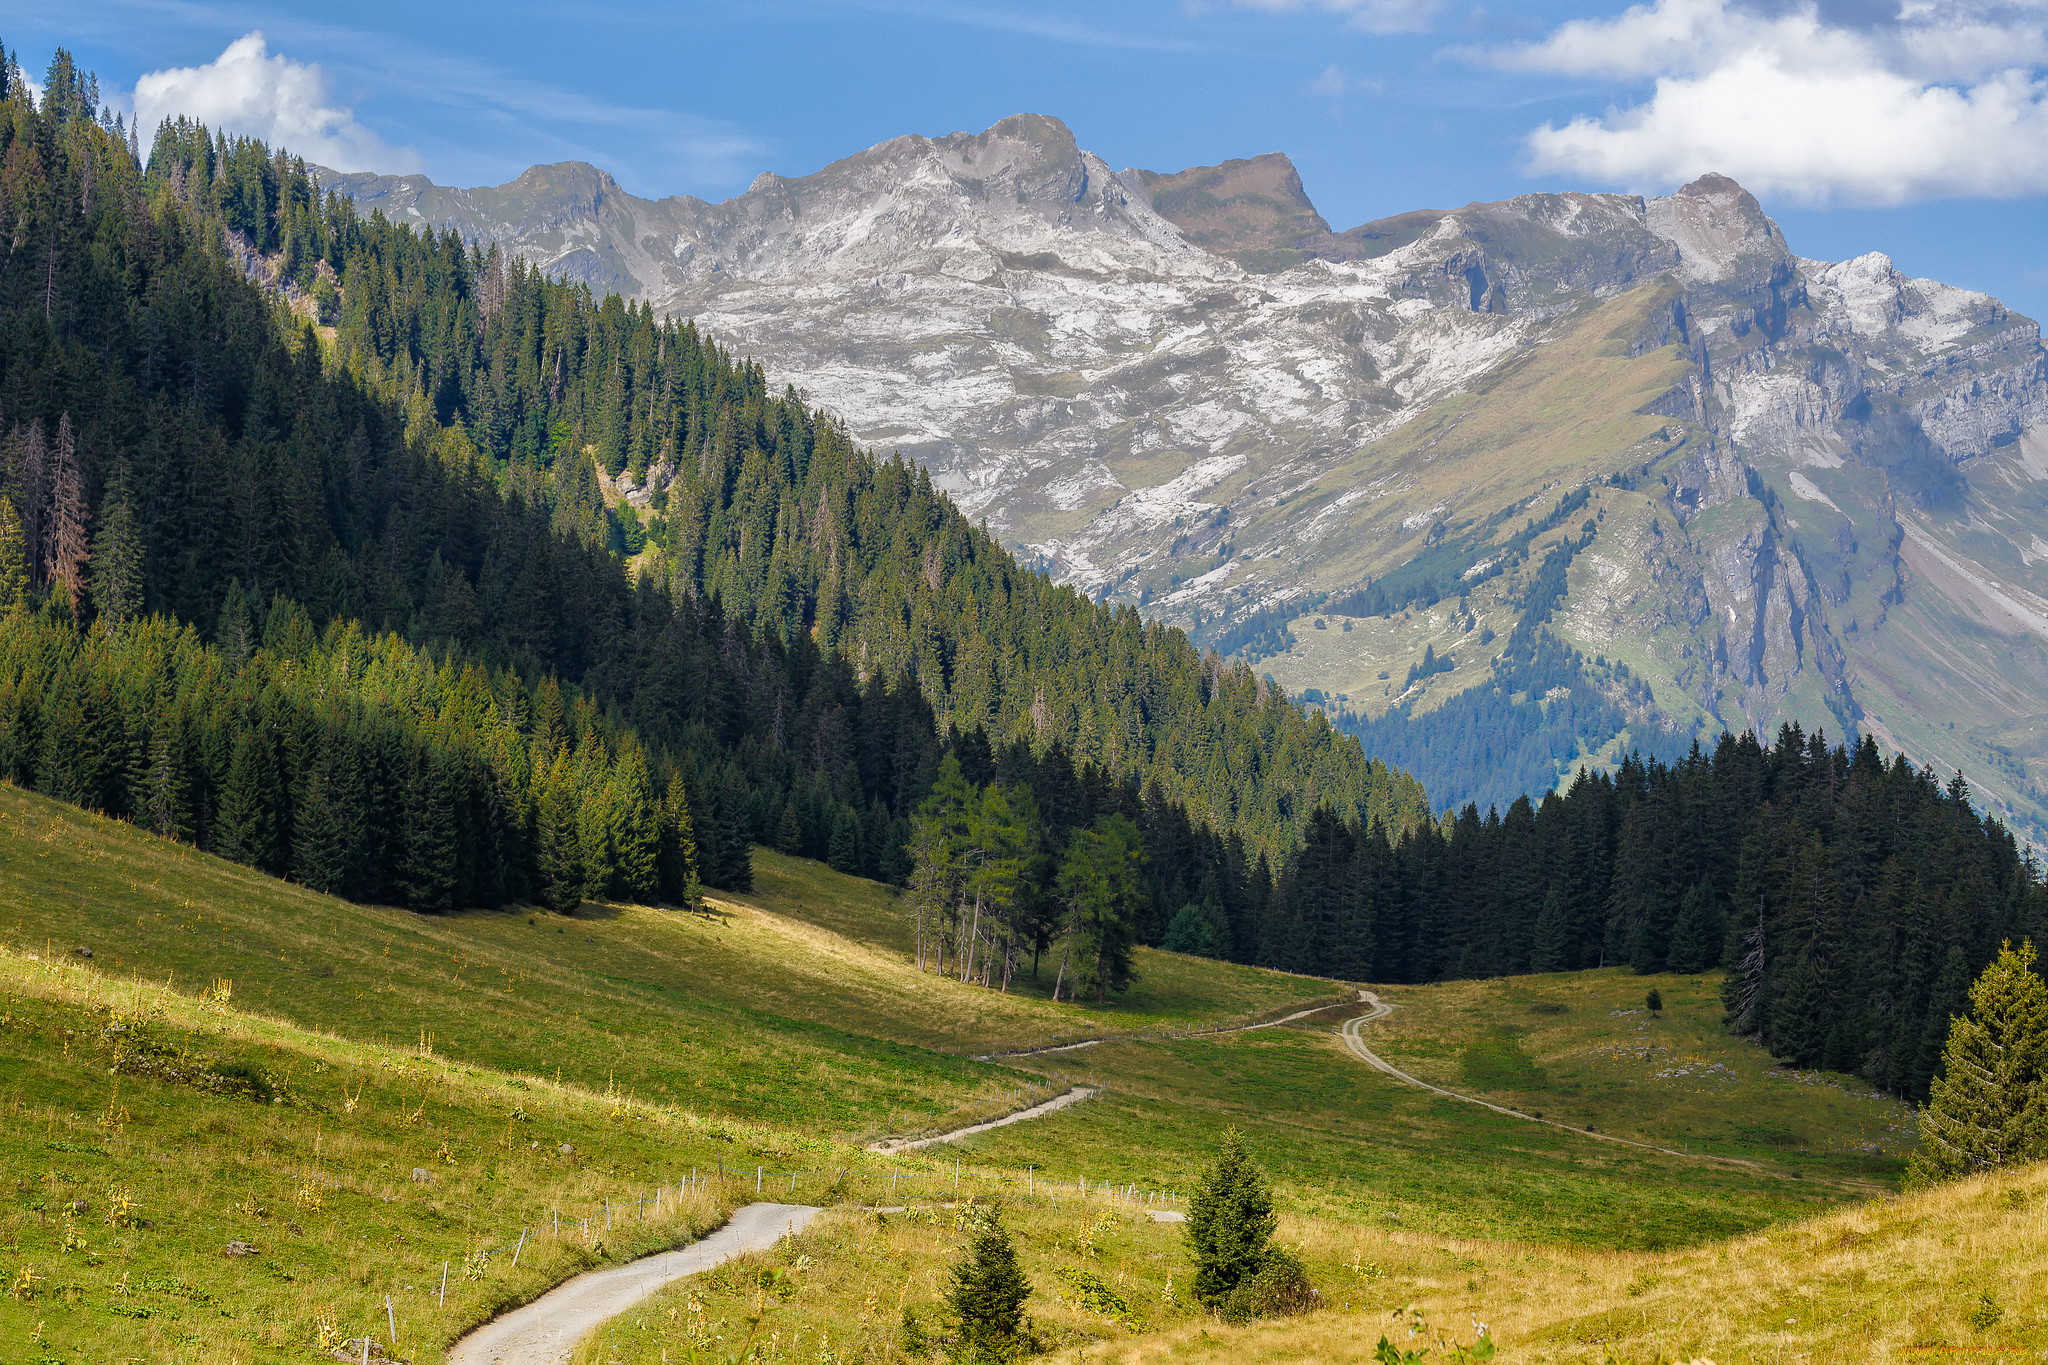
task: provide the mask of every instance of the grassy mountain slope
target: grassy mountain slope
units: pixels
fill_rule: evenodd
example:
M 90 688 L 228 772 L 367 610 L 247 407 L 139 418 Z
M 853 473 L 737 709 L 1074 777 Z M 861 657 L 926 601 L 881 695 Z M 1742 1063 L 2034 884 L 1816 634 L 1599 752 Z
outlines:
M 1028 1077 L 1086 1073 L 1114 1093 L 1046 1120 L 974 1138 L 968 1149 L 1003 1164 L 1060 1163 L 1105 1179 L 1172 1184 L 1194 1166 L 1225 1120 L 1268 1134 L 1277 1174 L 1303 1189 L 1337 1179 L 1329 1208 L 1393 1208 L 1476 1232 L 1667 1242 L 1754 1226 L 1891 1173 L 1891 1164 L 1846 1149 L 1868 1116 L 1822 1092 L 1778 1088 L 1746 1122 L 1707 1140 L 1725 1154 L 1768 1159 L 1768 1173 L 1707 1172 L 1658 1156 L 1626 1154 L 1391 1086 L 1343 1052 L 1331 1029 L 1343 1014 L 1221 1038 L 1144 1038 L 989 1065 L 968 1058 L 1013 1046 L 1263 1017 L 1331 995 L 1323 981 L 1147 950 L 1138 955 L 1139 984 L 1108 1010 L 1050 1004 L 1026 976 L 1009 996 L 915 972 L 901 918 L 885 888 L 762 850 L 757 894 L 714 897 L 705 917 L 631 906 L 591 905 L 572 919 L 497 912 L 429 917 L 322 897 L 16 789 L 0 786 L 0 928 L 16 947 L 51 957 L 87 945 L 103 968 L 194 989 L 228 978 L 238 1004 L 347 1038 L 432 1048 L 454 1061 L 634 1093 L 644 1100 L 801 1125 L 818 1134 L 868 1138 L 1001 1110 Z M 1583 1001 L 1640 998 L 1641 981 L 1662 982 L 1693 1042 L 1760 1076 L 1768 1060 L 1754 1046 L 1719 1035 L 1711 989 L 1611 972 L 1512 979 L 1516 999 L 1567 1002 L 1571 1047 L 1620 1045 L 1628 1028 Z M 1660 1082 L 1604 1077 L 1576 1121 L 1673 1141 L 1687 1134 L 1632 1115 L 1663 1100 Z M 1515 1179 L 1502 1179 L 1497 1162 L 1441 1163 L 1446 1142 L 1479 1157 L 1505 1140 L 1515 1147 Z M 1383 991 L 1401 1002 L 1483 994 L 1485 983 Z M 1530 1204 L 1528 1182 L 1566 1190 L 1571 1213 Z M 1824 1154 L 1786 1153 L 1783 1130 Z M 1622 1196 L 1604 1192 L 1617 1168 L 1631 1171 Z M 1796 1187 L 1784 1175 L 1798 1168 L 1813 1181 Z
M 1415 1072 L 1612 1131 L 1697 1146 L 1747 1162 L 1698 1162 L 1611 1147 L 1399 1086 L 1342 1050 L 1327 1016 L 1224 1037 L 1147 1037 L 993 1067 L 940 1052 L 1103 1016 L 922 977 L 905 964 L 888 893 L 809 863 L 762 853 L 760 890 L 702 917 L 601 905 L 563 922 L 511 912 L 429 917 L 329 900 L 21 791 L 0 788 L 0 1010 L 11 1106 L 0 1153 L 16 1199 L 0 1216 L 0 1269 L 27 1289 L 0 1302 L 0 1330 L 69 1362 L 110 1346 L 147 1360 L 294 1360 L 318 1339 L 376 1326 L 390 1292 L 407 1356 L 425 1362 L 464 1325 L 593 1261 L 663 1244 L 718 1214 L 712 1198 L 657 1226 L 615 1212 L 615 1226 L 529 1246 L 513 1275 L 506 1243 L 557 1203 L 576 1218 L 697 1165 L 852 1172 L 839 1191 L 802 1189 L 805 1198 L 883 1200 L 890 1170 L 963 1172 L 963 1190 L 1007 1193 L 1051 1344 L 1078 1350 L 1195 1328 L 1178 1233 L 1101 1189 L 1189 1187 L 1224 1122 L 1239 1123 L 1275 1177 L 1285 1228 L 1334 1303 L 1374 1311 L 1412 1300 L 1519 1325 L 1540 1299 L 1596 1315 L 1612 1306 L 1587 1287 L 1552 1295 L 1543 1277 L 1586 1272 L 1612 1289 L 1690 1262 L 1614 1252 L 1771 1228 L 1888 1183 L 1896 1159 L 1862 1150 L 1894 1108 L 1767 1070 L 1759 1052 L 1718 1032 L 1711 982 L 1599 972 L 1383 991 L 1401 1007 L 1374 1040 Z M 584 1346 L 596 1361 L 769 1347 L 789 1358 L 893 1358 L 903 1305 L 929 1316 L 963 1232 L 926 1194 L 901 1219 L 836 1208 L 800 1241 L 659 1298 Z M 1148 980 L 1106 1020 L 1123 1027 L 1268 1012 L 1323 985 L 1152 952 L 1139 961 Z M 1051 1117 L 910 1158 L 877 1159 L 833 1136 L 994 1112 L 1036 1069 L 1088 1072 L 1108 1093 Z M 1655 1073 L 1658 1047 L 1738 1073 L 1741 1108 Z M 1625 1010 L 1652 983 L 1670 1004 L 1654 1025 Z M 261 1105 L 237 1089 L 251 1069 L 286 1098 Z M 1049 1176 L 1066 1184 L 1057 1204 L 1015 1197 Z M 1124 1305 L 1088 1298 L 1073 1271 L 1095 1275 Z M 105 1223 L 116 1193 L 139 1204 L 121 1227 Z M 230 1237 L 262 1247 L 253 1259 L 222 1256 Z M 446 1310 L 437 1298 L 440 1262 L 454 1263 Z
M 0 936 L 45 956 L 87 946 L 107 968 L 194 988 L 225 978 L 249 1007 L 348 1038 L 403 1044 L 429 1038 L 440 1053 L 477 1065 L 631 1090 L 644 1098 L 870 1136 L 925 1127 L 939 1115 L 996 1103 L 1019 1083 L 1016 1073 L 969 1060 L 967 1056 L 1109 1032 L 1251 1017 L 1330 993 L 1326 982 L 1141 949 L 1139 985 L 1105 1010 L 1049 1003 L 1050 978 L 1005 995 L 918 973 L 894 945 L 898 915 L 888 888 L 759 849 L 760 885 L 749 897 L 713 892 L 703 917 L 636 906 L 588 905 L 572 917 L 494 912 L 432 917 L 325 897 L 0 783 Z M 863 942 L 835 933 L 830 924 L 863 926 Z
M 1669 390 L 1684 372 L 1684 352 L 1674 345 L 1631 353 L 1653 317 L 1671 305 L 1674 290 L 1662 283 L 1641 288 L 1586 311 L 1548 345 L 1531 349 L 1493 371 L 1470 392 L 1448 398 L 1337 465 L 1310 489 L 1290 492 L 1284 504 L 1290 521 L 1308 517 L 1311 528 L 1296 551 L 1308 586 L 1337 591 L 1408 564 L 1436 545 L 1456 544 L 1470 556 L 1457 563 L 1447 556 L 1437 576 L 1447 583 L 1487 558 L 1487 549 L 1522 529 L 1523 515 L 1487 520 L 1498 509 L 1541 517 L 1543 492 L 1620 471 L 1665 448 L 1668 420 L 1637 411 Z M 1240 540 L 1281 521 L 1277 504 L 1270 518 L 1249 517 Z M 1262 471 L 1255 468 L 1238 477 L 1256 484 Z
M 1711 440 L 1686 423 L 1643 411 L 1683 377 L 1688 357 L 1677 345 L 1630 352 L 1675 294 L 1670 284 L 1642 287 L 1585 312 L 1554 341 L 1505 364 L 1465 394 L 1446 399 L 1270 510 L 1273 527 L 1309 515 L 1313 528 L 1290 552 L 1310 589 L 1331 601 L 1293 620 L 1284 648 L 1256 665 L 1285 687 L 1362 717 L 1427 716 L 1446 702 L 1495 683 L 1499 643 L 1533 607 L 1531 592 L 1547 553 L 1591 534 L 1592 547 L 1577 565 L 1554 623 L 1559 637 L 1591 657 L 1632 660 L 1654 693 L 1657 714 L 1633 701 L 1635 713 L 1656 730 L 1688 732 L 1708 716 L 1683 684 L 1683 658 L 1704 648 L 1689 632 L 1673 642 L 1654 632 L 1624 633 L 1612 608 L 1581 622 L 1595 593 L 1586 576 L 1609 588 L 1637 569 L 1638 547 L 1656 513 L 1647 496 L 1607 483 Z M 1439 800 L 1499 797 L 1502 806 L 1523 788 L 1494 793 L 1482 773 L 1450 772 L 1419 757 Z M 1563 776 L 1581 761 L 1608 761 L 1615 743 L 1651 739 L 1610 722 L 1586 731 L 1583 746 L 1560 755 L 1551 772 Z M 1623 592 L 1627 607 L 1687 626 L 1664 593 Z M 1602 662 L 1579 682 L 1630 707 L 1630 689 Z M 1562 498 L 1584 488 L 1584 508 L 1546 527 Z M 1427 650 L 1454 666 L 1434 675 L 1410 678 Z M 1363 581 L 1378 584 L 1388 606 L 1369 605 L 1349 588 Z M 1586 567 L 1602 555 L 1616 566 L 1604 571 Z M 1666 512 L 1661 527 L 1684 535 Z
M 1382 992 L 1397 1010 L 1367 1031 L 1372 1050 L 1421 1080 L 1566 1123 L 1701 1153 L 1754 1161 L 1801 1178 L 1842 1183 L 1894 1183 L 1916 1138 L 1914 1109 L 1854 1078 L 1779 1065 L 1765 1050 L 1724 1031 L 1720 975 L 1641 977 L 1620 968 L 1564 975 L 1511 977 Z M 1646 991 L 1659 990 L 1664 1010 L 1654 1017 L 1645 1008 Z
M 699 1165 L 786 1162 L 794 1148 L 786 1131 L 695 1121 L 682 1111 L 625 1100 L 586 1088 L 464 1065 L 421 1049 L 349 1041 L 266 1018 L 212 997 L 197 996 L 0 948 L 0 1051 L 9 1079 L 0 1160 L 9 1180 L 0 1263 L 13 1291 L 0 1299 L 0 1338 L 9 1360 L 297 1361 L 369 1330 L 388 1344 L 383 1295 L 392 1295 L 403 1354 L 436 1358 L 440 1341 L 596 1261 L 598 1237 L 615 1256 L 654 1250 L 715 1224 L 737 1189 L 677 1203 L 672 1188 L 658 1219 L 620 1218 L 589 1240 L 530 1236 L 513 1269 L 514 1240 L 559 1209 L 578 1219 L 606 1198 L 635 1198 Z M 247 1088 L 253 1075 L 276 1093 L 269 1103 Z M 224 1254 L 230 1240 L 257 1247 L 249 1257 Z M 444 1260 L 452 1264 L 445 1307 L 438 1292 Z

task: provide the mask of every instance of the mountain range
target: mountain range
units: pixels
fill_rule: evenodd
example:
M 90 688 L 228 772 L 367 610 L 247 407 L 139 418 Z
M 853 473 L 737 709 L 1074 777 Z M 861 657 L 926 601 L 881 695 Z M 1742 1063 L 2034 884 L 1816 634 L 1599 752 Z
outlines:
M 1835 263 L 1800 258 L 1751 194 L 1712 173 L 1667 196 L 1534 194 L 1331 230 L 1281 154 L 1167 174 L 1113 169 L 1054 118 L 1020 114 L 977 134 L 895 138 L 797 179 L 765 173 L 733 200 L 641 199 L 581 162 L 535 167 L 507 186 L 451 190 L 421 178 L 318 172 L 321 183 L 397 220 L 444 228 L 697 324 L 843 419 L 858 440 L 914 456 L 970 514 L 1055 577 L 1190 630 L 1356 726 L 1449 717 L 1491 695 L 1529 730 L 1568 710 L 1567 740 L 1540 755 L 1546 776 L 1633 744 L 1679 748 L 1695 732 L 1782 726 L 1872 734 L 1923 763 L 1967 772 L 1982 801 L 2036 839 L 2048 830 L 2047 757 L 2048 366 L 2037 325 L 1987 296 L 1902 274 L 1880 253 Z M 1538 629 L 1567 647 L 1569 668 L 1540 677 L 1505 651 Z M 1422 774 L 1439 803 L 1490 792 L 1467 766 Z M 645 504 L 665 477 L 659 469 L 618 489 Z

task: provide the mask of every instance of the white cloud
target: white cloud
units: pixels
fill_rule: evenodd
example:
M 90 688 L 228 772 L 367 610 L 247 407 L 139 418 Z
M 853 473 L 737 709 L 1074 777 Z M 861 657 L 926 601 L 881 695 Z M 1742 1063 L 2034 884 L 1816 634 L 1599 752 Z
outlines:
M 1647 101 L 1536 129 L 1526 139 L 1531 169 L 1641 188 L 1673 185 L 1712 169 L 1727 173 L 1755 192 L 1806 203 L 1892 204 L 1948 196 L 2020 197 L 2048 192 L 2048 28 L 2038 7 L 1979 10 L 1955 2 L 1909 4 L 1892 22 L 1856 29 L 1828 22 L 1810 3 L 1774 14 L 1739 8 L 1725 0 L 1655 0 L 1612 19 L 1569 21 L 1542 42 L 1481 55 L 1510 69 L 1630 81 L 1655 80 Z
M 220 130 L 260 138 L 273 145 L 335 169 L 403 172 L 417 169 L 417 158 L 409 150 L 393 149 L 355 119 L 352 110 L 336 103 L 328 77 L 317 64 L 299 63 L 281 55 L 270 56 L 263 33 L 255 30 L 229 45 L 214 62 L 201 66 L 154 71 L 137 79 L 134 98 L 136 118 L 147 138 L 163 118 L 183 115 Z
M 1242 7 L 1277 12 L 1289 12 L 1305 8 L 1313 8 L 1345 16 L 1351 26 L 1372 33 L 1426 32 L 1430 29 L 1441 7 L 1441 0 L 1235 0 Z

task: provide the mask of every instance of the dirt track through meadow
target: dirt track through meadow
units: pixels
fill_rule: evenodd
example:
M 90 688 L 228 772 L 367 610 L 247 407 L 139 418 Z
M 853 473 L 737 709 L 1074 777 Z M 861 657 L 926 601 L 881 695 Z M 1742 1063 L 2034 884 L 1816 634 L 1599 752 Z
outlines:
M 448 1349 L 447 1365 L 565 1365 L 582 1336 L 676 1280 L 715 1267 L 745 1252 L 765 1249 L 803 1229 L 820 1210 L 814 1207 L 758 1202 L 736 1210 L 727 1224 L 688 1246 L 577 1276 L 537 1299 L 476 1329 Z
M 1740 1167 L 1758 1171 L 1770 1171 L 1763 1164 L 1738 1158 L 1692 1153 L 1578 1127 L 1448 1090 L 1417 1078 L 1399 1069 L 1375 1053 L 1366 1045 L 1362 1033 L 1363 1025 L 1390 1015 L 1395 1007 L 1379 999 L 1375 993 L 1360 990 L 1360 1001 L 1370 1006 L 1369 1012 L 1347 1021 L 1339 1030 L 1343 1043 L 1352 1053 L 1378 1071 L 1409 1084 L 1453 1100 L 1478 1106 L 1506 1116 L 1554 1128 L 1590 1139 L 1686 1159 Z
M 745 1252 L 765 1249 L 800 1230 L 821 1210 L 807 1206 L 761 1203 L 741 1207 L 725 1226 L 689 1246 L 578 1276 L 538 1299 L 477 1329 L 449 1349 L 447 1365 L 564 1365 L 582 1336 L 679 1278 L 713 1268 Z M 1344 1022 L 1337 1031 L 1346 1048 L 1365 1064 L 1398 1081 L 1462 1103 L 1599 1141 L 1691 1160 L 1763 1170 L 1760 1163 L 1688 1152 L 1581 1128 L 1445 1089 L 1408 1074 L 1374 1052 L 1364 1041 L 1363 1026 L 1391 1015 L 1395 1007 L 1369 991 L 1359 990 L 1357 1003 L 1368 1006 L 1367 1012 Z M 1078 1087 L 1048 1101 L 1011 1114 L 932 1137 L 879 1142 L 869 1149 L 890 1156 L 1048 1115 L 1099 1093 L 1095 1088 Z M 1193 1036 L 1207 1037 L 1281 1026 L 1339 1006 L 1326 1005 L 1295 1012 L 1283 1018 Z M 1007 1056 L 1045 1055 L 1120 1040 L 1107 1037 Z

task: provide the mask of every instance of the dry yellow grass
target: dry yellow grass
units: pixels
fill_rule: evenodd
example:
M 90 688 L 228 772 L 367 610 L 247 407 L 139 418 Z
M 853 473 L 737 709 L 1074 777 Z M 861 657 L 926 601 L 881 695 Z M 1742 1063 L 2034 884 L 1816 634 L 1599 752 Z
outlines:
M 1505 1360 L 1628 1365 L 1710 1359 L 1721 1363 L 1889 1361 L 1916 1355 L 2034 1355 L 2048 1345 L 2048 1164 L 1842 1210 L 1754 1235 L 1671 1254 L 1611 1253 L 1503 1243 L 1464 1242 L 1408 1232 L 1348 1229 L 1329 1223 L 1283 1225 L 1282 1239 L 1300 1246 L 1310 1264 L 1338 1264 L 1351 1272 L 1324 1286 L 1330 1301 L 1353 1307 L 1244 1329 L 1195 1322 L 1139 1340 L 1104 1344 L 1069 1358 L 1106 1361 L 1369 1361 L 1383 1332 L 1406 1350 L 1416 1346 L 1391 1315 L 1410 1304 L 1460 1342 L 1474 1339 L 1474 1321 L 1488 1324 Z
M 905 1352 L 902 1325 L 906 1308 L 935 1339 L 948 1331 L 943 1307 L 953 1267 L 963 1258 L 979 1213 L 971 1207 L 926 1202 L 886 1214 L 853 1207 L 829 1208 L 796 1238 L 671 1287 L 589 1334 L 572 1357 L 576 1365 L 657 1365 L 671 1361 L 901 1362 L 945 1357 L 941 1345 L 919 1355 Z M 1060 1206 L 1011 1204 L 1002 1215 L 1035 1291 L 1026 1308 L 1034 1336 L 1052 1351 L 1113 1337 L 1120 1339 L 1193 1313 L 1177 1229 L 1151 1222 L 1140 1209 L 1114 1203 L 1066 1200 Z

